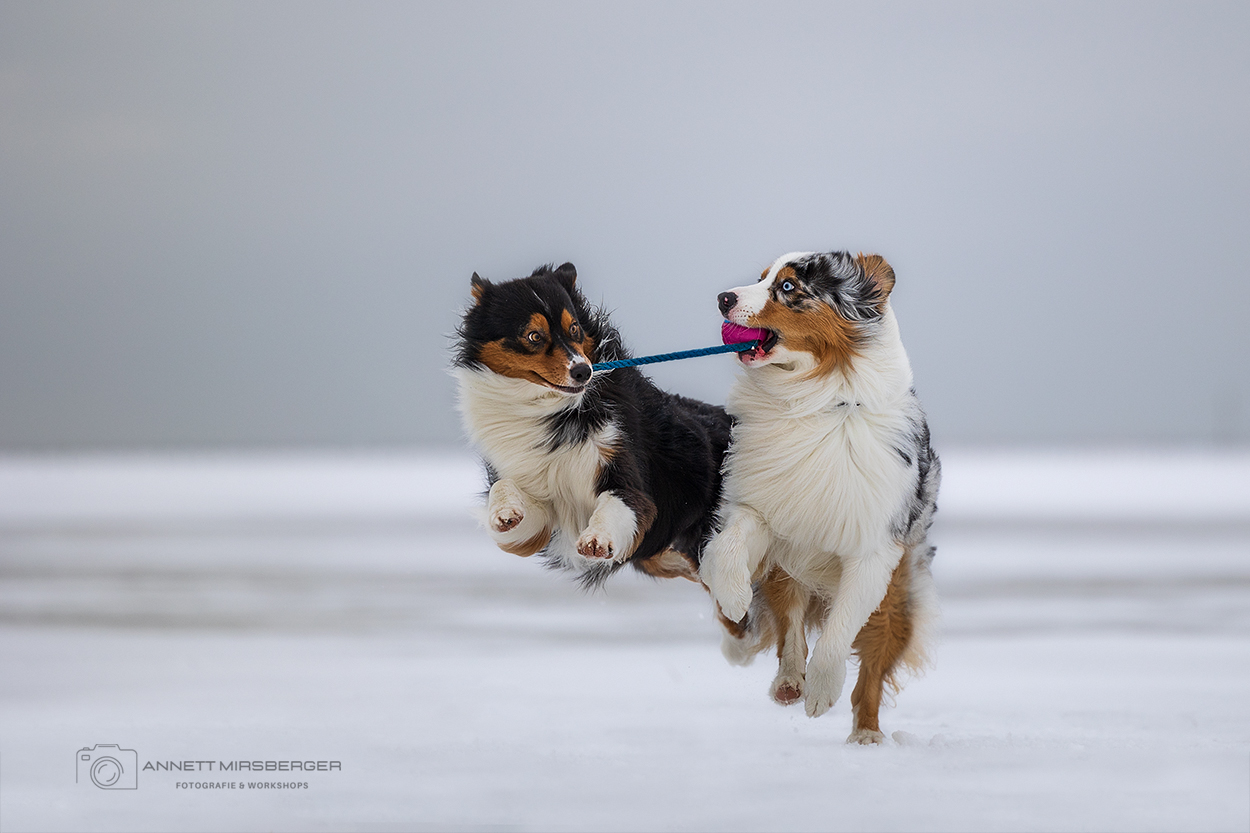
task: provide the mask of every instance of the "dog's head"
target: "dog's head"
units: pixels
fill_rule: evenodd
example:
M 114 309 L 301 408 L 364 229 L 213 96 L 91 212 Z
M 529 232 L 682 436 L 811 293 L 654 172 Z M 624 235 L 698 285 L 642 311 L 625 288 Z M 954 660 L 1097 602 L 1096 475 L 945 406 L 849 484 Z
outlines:
M 773 366 L 807 369 L 812 377 L 847 368 L 884 314 L 895 279 L 893 270 L 880 255 L 851 255 L 847 252 L 788 254 L 779 258 L 761 275 L 759 282 L 720 293 L 717 300 L 723 317 L 737 325 L 765 330 L 764 337 L 755 349 L 737 354 L 745 367 Z
M 472 305 L 465 315 L 459 331 L 460 347 L 456 363 L 461 366 L 483 368 L 500 375 L 523 380 L 573 397 L 584 391 L 591 377 L 595 343 L 594 316 L 575 285 L 576 269 L 570 262 L 556 268 L 545 266 L 535 270 L 531 276 L 496 284 L 473 274 L 471 281 Z

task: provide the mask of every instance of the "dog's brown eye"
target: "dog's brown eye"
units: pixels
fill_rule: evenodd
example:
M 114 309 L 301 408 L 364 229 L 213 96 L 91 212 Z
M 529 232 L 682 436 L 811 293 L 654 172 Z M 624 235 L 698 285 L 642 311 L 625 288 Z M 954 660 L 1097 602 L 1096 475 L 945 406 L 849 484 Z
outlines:
M 527 334 L 526 338 L 530 344 L 537 346 L 542 344 L 544 339 L 543 335 L 537 331 L 532 331 Z
M 571 338 L 581 341 L 582 333 L 580 326 L 574 322 L 569 328 L 569 334 Z

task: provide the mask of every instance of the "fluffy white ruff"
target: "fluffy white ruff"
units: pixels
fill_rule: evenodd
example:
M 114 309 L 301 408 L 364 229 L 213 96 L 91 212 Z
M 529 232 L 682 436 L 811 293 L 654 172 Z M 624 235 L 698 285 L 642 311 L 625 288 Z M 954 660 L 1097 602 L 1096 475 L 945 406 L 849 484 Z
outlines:
M 547 551 L 573 570 L 586 570 L 593 563 L 577 551 L 579 536 L 587 527 L 600 502 L 595 490 L 599 471 L 612 452 L 619 432 L 611 423 L 580 444 L 563 446 L 555 451 L 549 450 L 548 418 L 586 394 L 574 396 L 485 370 L 458 368 L 453 371 L 459 385 L 459 408 L 468 436 L 501 479 L 510 481 L 501 496 L 500 507 L 521 508 L 530 537 L 543 528 L 529 523 L 528 505 L 539 510 L 554 530 Z M 621 523 L 604 530 L 614 535 L 620 534 Z M 488 503 L 487 524 L 490 529 L 493 503 Z
M 907 447 L 917 409 L 911 390 L 912 375 L 892 311 L 887 307 L 876 335 L 855 360 L 852 370 L 815 378 L 805 378 L 815 362 L 805 353 L 798 353 L 794 369 L 772 364 L 740 373 L 728 397 L 727 409 L 737 418 L 731 451 L 726 463 L 725 505 L 750 507 L 774 535 L 801 545 L 790 557 L 801 558 L 804 551 L 823 564 L 829 554 L 867 557 L 892 543 L 892 522 L 904 511 L 917 471 L 903 463 L 896 449 Z
M 815 364 L 808 354 L 792 353 L 741 373 L 729 395 L 728 410 L 738 419 L 725 469 L 725 499 L 721 509 L 722 529 L 705 550 L 701 576 L 728 618 L 741 619 L 751 601 L 751 577 L 765 558 L 830 599 L 830 609 L 806 670 L 805 707 L 810 717 L 825 713 L 841 696 L 853 639 L 884 597 L 892 571 L 905 551 L 894 533 L 901 525 L 918 478 L 915 458 L 906 463 L 897 450 L 908 446 L 919 411 L 912 390 L 912 372 L 888 303 L 881 320 L 850 369 L 807 379 Z

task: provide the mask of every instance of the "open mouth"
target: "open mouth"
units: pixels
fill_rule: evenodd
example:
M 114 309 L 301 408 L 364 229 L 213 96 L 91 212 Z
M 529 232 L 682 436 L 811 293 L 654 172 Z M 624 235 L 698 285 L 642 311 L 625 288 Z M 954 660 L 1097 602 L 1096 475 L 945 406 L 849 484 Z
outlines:
M 753 363 L 765 359 L 776 345 L 779 339 L 779 334 L 769 329 L 746 327 L 727 321 L 722 324 L 722 339 L 725 344 L 738 344 L 755 342 L 754 346 L 738 353 L 739 360 L 747 364 Z
M 587 384 L 576 386 L 568 386 L 558 385 L 543 378 L 543 384 L 553 389 L 563 393 L 573 395 L 580 393 L 587 389 Z

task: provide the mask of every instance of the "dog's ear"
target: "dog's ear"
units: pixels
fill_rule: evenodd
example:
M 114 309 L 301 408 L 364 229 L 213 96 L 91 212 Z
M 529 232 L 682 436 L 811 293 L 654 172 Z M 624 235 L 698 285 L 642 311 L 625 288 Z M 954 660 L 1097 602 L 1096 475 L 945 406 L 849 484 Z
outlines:
M 859 253 L 857 261 L 867 278 L 878 290 L 882 306 L 894 288 L 895 282 L 895 274 L 892 268 L 884 258 L 876 254 L 866 255 Z
M 475 271 L 471 278 L 471 292 L 475 305 L 480 303 L 485 294 L 487 288 L 491 286 L 490 281 L 481 278 Z
M 575 266 L 571 262 L 567 262 L 556 268 L 553 274 L 556 279 L 571 293 L 574 291 L 577 274 Z

